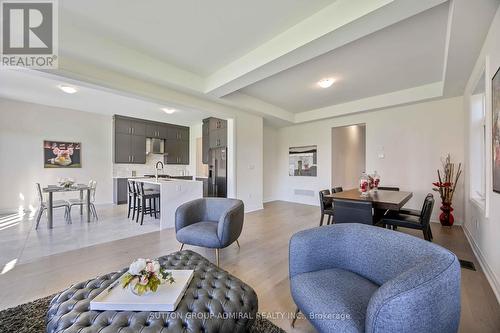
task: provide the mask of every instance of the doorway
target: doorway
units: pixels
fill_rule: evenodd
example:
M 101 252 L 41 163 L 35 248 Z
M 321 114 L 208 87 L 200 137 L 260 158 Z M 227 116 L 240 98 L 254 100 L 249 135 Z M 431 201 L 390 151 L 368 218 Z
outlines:
M 331 171 L 332 187 L 342 186 L 345 189 L 357 188 L 360 176 L 366 169 L 366 124 L 356 124 L 352 125 L 332 128 L 332 167 Z

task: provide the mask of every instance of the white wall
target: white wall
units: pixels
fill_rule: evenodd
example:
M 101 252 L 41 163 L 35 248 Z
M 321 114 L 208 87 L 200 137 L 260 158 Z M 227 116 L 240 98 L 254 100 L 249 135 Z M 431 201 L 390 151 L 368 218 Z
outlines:
M 420 208 L 426 194 L 432 191 L 432 182 L 437 179 L 436 171 L 441 165 L 440 158 L 447 153 L 451 153 L 454 161 L 464 162 L 464 116 L 462 98 L 460 97 L 386 109 L 292 126 L 278 129 L 278 147 L 276 167 L 277 171 L 278 199 L 308 204 L 319 205 L 318 190 L 331 188 L 331 160 L 332 152 L 331 127 L 366 123 L 366 166 L 368 173 L 376 169 L 381 176 L 381 184 L 400 186 L 402 190 L 412 191 L 414 195 L 407 207 Z M 318 145 L 318 177 L 288 177 L 288 147 L 305 145 Z M 463 222 L 463 186 L 461 180 L 454 200 L 457 224 Z M 310 190 L 314 192 L 314 196 L 294 195 L 294 189 Z M 439 209 L 439 198 L 437 198 L 433 218 L 437 220 Z M 384 159 L 377 158 L 380 151 L 386 155 Z M 270 191 L 266 182 L 265 194 Z
M 278 188 L 277 175 L 278 167 L 277 163 L 278 145 L 278 130 L 273 127 L 265 125 L 263 129 L 263 155 L 264 153 L 263 168 L 264 171 L 263 176 L 263 201 L 266 202 L 277 200 L 279 199 L 278 195 L 279 193 Z
M 470 98 L 478 81 L 485 69 L 486 75 L 486 118 L 487 122 L 486 153 L 486 208 L 482 209 L 470 200 L 469 181 L 470 177 L 469 168 L 466 168 L 466 194 L 465 201 L 466 217 L 464 225 L 464 229 L 496 295 L 500 303 L 500 194 L 493 192 L 491 179 L 492 167 L 491 144 L 492 140 L 491 133 L 492 112 L 491 107 L 491 79 L 500 66 L 500 10 L 498 10 L 492 24 L 484 45 L 468 83 L 464 96 L 465 119 L 468 130 L 470 119 Z M 470 135 L 468 132 L 466 138 L 467 152 L 475 147 L 471 145 Z
M 96 203 L 108 203 L 112 201 L 112 119 L 107 116 L 8 100 L 0 99 L 0 181 L 3 189 L 0 193 L 0 211 L 16 209 L 20 206 L 28 210 L 30 204 L 36 208 L 35 181 L 42 185 L 55 184 L 60 177 L 70 177 L 81 183 L 87 183 L 91 178 L 97 181 Z M 43 140 L 55 140 L 81 142 L 82 146 L 81 154 L 82 168 L 74 169 L 45 169 L 43 163 Z M 76 193 L 69 194 L 65 197 L 76 197 Z M 63 198 L 65 194 L 56 194 L 57 198 Z M 20 199 L 20 194 L 24 195 L 24 200 Z
M 235 119 L 235 137 L 236 157 L 235 161 L 236 179 L 236 197 L 244 201 L 245 209 L 247 212 L 264 208 L 263 207 L 263 118 L 245 113 L 238 113 Z

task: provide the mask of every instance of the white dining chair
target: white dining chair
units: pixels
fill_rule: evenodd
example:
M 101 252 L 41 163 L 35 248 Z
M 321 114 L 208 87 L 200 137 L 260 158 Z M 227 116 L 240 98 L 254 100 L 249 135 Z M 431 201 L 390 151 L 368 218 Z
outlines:
M 88 185 L 90 189 L 90 208 L 91 214 L 96 218 L 94 219 L 98 220 L 98 217 L 94 202 L 95 202 L 95 197 L 97 182 L 94 180 L 90 180 Z M 82 198 L 74 199 L 70 199 L 68 200 L 69 206 L 69 213 L 71 217 L 71 210 L 72 206 L 85 206 L 87 203 L 86 193 Z
M 44 211 L 48 209 L 48 204 L 44 199 L 40 183 L 36 183 L 36 191 L 39 203 L 39 206 L 37 210 L 36 226 L 35 229 L 39 229 L 38 228 L 43 212 Z M 70 224 L 71 220 L 69 216 L 70 210 L 69 211 L 70 208 L 69 203 L 65 200 L 53 200 L 53 209 L 58 208 L 65 208 L 65 218 L 68 224 Z

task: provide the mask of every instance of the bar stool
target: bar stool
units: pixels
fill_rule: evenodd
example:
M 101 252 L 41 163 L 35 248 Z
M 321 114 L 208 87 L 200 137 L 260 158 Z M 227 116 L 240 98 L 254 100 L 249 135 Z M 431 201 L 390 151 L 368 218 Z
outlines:
M 153 214 L 156 220 L 157 217 L 157 213 L 160 213 L 160 211 L 156 209 L 156 200 L 160 198 L 160 193 L 156 191 L 149 191 L 144 189 L 144 183 L 140 182 L 135 182 L 135 186 L 137 198 L 137 207 L 136 212 L 137 210 L 136 224 L 139 220 L 139 214 L 141 218 L 141 224 L 143 226 L 144 214 L 149 214 L 152 218 Z
M 127 180 L 128 190 L 128 218 L 130 218 L 130 214 L 132 211 L 132 220 L 136 219 L 135 218 L 136 209 L 137 197 L 137 193 L 135 189 L 135 181 L 131 180 Z
M 327 221 L 328 226 L 330 224 L 333 217 L 334 213 L 332 202 L 332 199 L 328 198 L 325 198 L 325 195 L 329 195 L 330 194 L 330 190 L 323 190 L 319 192 L 320 205 L 321 213 L 320 226 L 324 225 L 323 224 L 325 214 L 326 215 L 328 216 Z

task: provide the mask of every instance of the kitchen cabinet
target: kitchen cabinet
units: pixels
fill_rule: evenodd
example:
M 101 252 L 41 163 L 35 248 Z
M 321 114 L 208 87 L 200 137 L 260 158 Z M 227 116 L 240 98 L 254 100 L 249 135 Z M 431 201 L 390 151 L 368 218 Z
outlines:
M 118 133 L 134 135 L 142 136 L 146 136 L 146 124 L 139 120 L 134 120 L 127 118 L 115 117 L 115 132 Z
M 187 127 L 173 126 L 169 126 L 167 130 L 167 140 L 176 140 L 189 141 L 189 128 Z
M 227 147 L 227 120 L 220 119 L 211 117 L 203 120 L 202 131 L 202 161 L 205 165 L 209 163 L 210 155 L 209 153 L 210 149 L 216 148 Z
M 167 138 L 165 145 L 165 157 L 164 162 L 167 164 L 179 164 L 184 165 L 189 164 L 189 141 L 175 140 L 168 140 Z
M 189 127 L 175 125 L 138 119 L 115 115 L 114 120 L 114 163 L 146 164 L 146 138 L 152 138 L 165 140 L 165 162 L 169 164 L 189 164 Z
M 167 139 L 168 135 L 168 126 L 161 124 L 148 124 L 146 127 L 146 137 L 150 138 L 154 138 Z
M 202 163 L 204 164 L 208 164 L 209 162 L 209 151 L 210 147 L 209 138 L 210 129 L 209 120 L 211 119 L 205 119 L 203 120 L 202 129 Z
M 145 136 L 140 136 L 128 134 L 119 133 L 115 133 L 114 151 L 115 163 L 123 163 L 144 164 L 146 161 L 146 140 Z
M 126 204 L 128 201 L 128 178 L 114 178 L 113 181 L 113 203 L 116 204 Z

